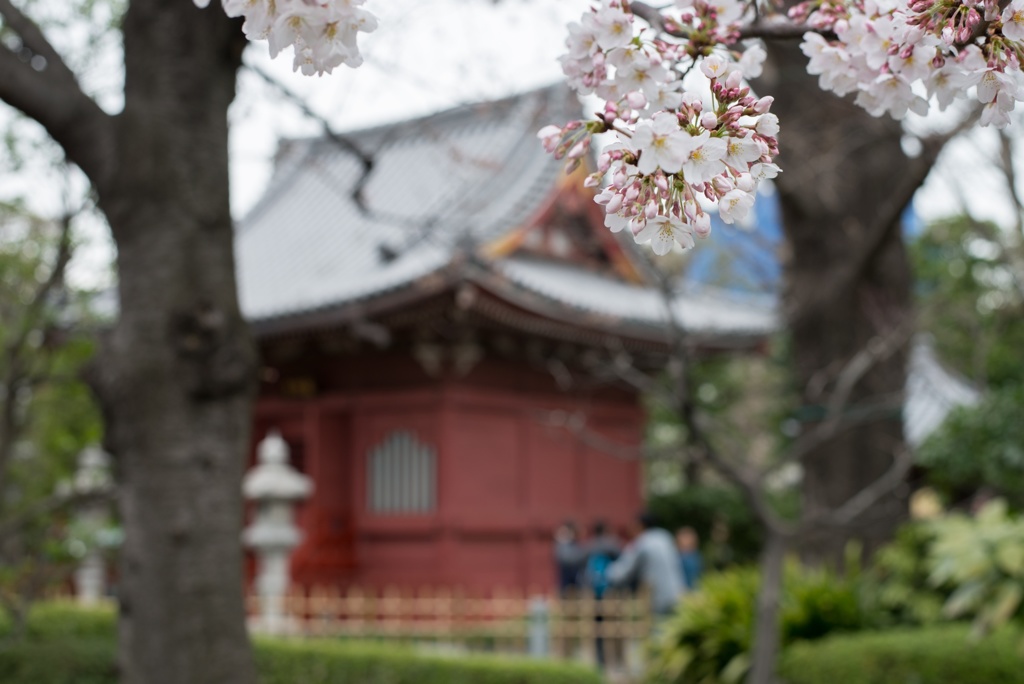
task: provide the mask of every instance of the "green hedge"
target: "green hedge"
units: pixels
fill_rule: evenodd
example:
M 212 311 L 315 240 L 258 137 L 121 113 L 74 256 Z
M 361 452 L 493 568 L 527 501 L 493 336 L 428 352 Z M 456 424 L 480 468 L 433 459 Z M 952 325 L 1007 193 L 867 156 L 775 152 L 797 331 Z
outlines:
M 256 655 L 261 684 L 601 684 L 601 677 L 595 671 L 575 664 L 486 656 L 445 656 L 420 654 L 409 647 L 338 640 L 281 640 L 261 639 L 256 642 Z M 40 605 L 34 610 L 29 623 L 29 638 L 16 642 L 0 642 L 0 681 L 4 684 L 116 684 L 114 617 L 110 610 L 82 610 L 67 604 Z M 5 632 L 4 626 L 0 623 L 0 636 Z
M 594 670 L 572 664 L 486 656 L 426 656 L 410 650 L 375 644 L 364 644 L 333 641 L 261 641 L 257 647 L 257 662 L 263 684 L 445 684 L 600 684 L 603 680 Z
M 789 684 L 1024 684 L 1024 659 L 1020 632 L 1005 630 L 977 642 L 970 640 L 968 627 L 963 625 L 947 625 L 922 629 L 859 633 L 854 635 L 838 635 L 815 642 L 794 644 L 784 654 L 780 669 L 781 679 Z

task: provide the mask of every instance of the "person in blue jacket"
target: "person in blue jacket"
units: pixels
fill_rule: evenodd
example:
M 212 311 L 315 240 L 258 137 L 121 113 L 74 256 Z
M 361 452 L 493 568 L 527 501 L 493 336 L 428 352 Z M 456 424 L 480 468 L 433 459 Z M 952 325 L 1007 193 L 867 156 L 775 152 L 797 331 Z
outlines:
M 682 527 L 676 533 L 676 541 L 679 554 L 679 562 L 686 590 L 693 591 L 698 587 L 703 570 L 703 562 L 699 547 L 699 540 L 696 531 L 691 527 Z

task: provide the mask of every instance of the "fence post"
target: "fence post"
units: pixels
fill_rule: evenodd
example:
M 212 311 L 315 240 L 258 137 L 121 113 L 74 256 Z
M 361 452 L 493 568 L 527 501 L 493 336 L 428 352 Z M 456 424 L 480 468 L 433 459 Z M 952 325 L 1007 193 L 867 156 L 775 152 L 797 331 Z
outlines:
M 530 599 L 529 606 L 528 651 L 530 656 L 536 658 L 543 658 L 548 655 L 550 638 L 549 624 L 549 606 L 547 600 L 541 596 L 535 596 Z

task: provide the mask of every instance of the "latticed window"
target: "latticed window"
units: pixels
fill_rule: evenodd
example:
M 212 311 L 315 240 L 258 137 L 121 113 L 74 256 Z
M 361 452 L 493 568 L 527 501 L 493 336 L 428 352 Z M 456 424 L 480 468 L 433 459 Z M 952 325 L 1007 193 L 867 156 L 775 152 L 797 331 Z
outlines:
M 413 433 L 405 430 L 399 430 L 391 433 L 379 444 L 371 449 L 368 455 L 367 482 L 368 487 L 367 502 L 369 512 L 379 514 L 421 514 L 436 510 L 436 450 L 431 446 L 421 443 Z

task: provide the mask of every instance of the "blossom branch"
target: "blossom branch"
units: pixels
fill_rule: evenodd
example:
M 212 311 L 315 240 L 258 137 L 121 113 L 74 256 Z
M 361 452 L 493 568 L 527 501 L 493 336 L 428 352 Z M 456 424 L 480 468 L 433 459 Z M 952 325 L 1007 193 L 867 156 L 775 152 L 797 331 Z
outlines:
M 883 474 L 836 509 L 807 517 L 799 525 L 799 534 L 811 534 L 824 530 L 845 527 L 854 523 L 873 506 L 904 484 L 906 477 L 914 463 L 913 452 L 905 447 L 897 453 L 890 468 Z
M 770 40 L 799 40 L 809 31 L 815 31 L 827 37 L 834 37 L 834 33 L 830 31 L 820 31 L 806 25 L 786 22 L 763 23 L 758 15 L 753 24 L 739 28 L 738 39 L 749 39 L 758 38 Z M 630 11 L 636 16 L 641 18 L 658 32 L 677 38 L 689 39 L 693 32 L 673 22 L 667 22 L 660 9 L 654 7 L 643 2 L 629 2 Z
M 365 152 L 352 140 L 335 132 L 327 120 L 314 111 L 305 100 L 293 92 L 259 66 L 247 62 L 243 65 L 291 102 L 307 117 L 320 123 L 323 133 L 331 143 L 355 157 L 361 166 L 361 172 L 350 193 L 352 200 L 363 214 L 369 214 L 370 210 L 366 203 L 363 191 L 368 183 L 374 168 L 374 160 L 373 156 Z

